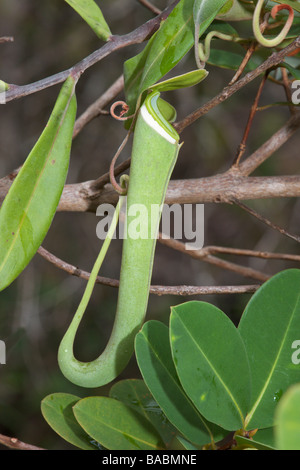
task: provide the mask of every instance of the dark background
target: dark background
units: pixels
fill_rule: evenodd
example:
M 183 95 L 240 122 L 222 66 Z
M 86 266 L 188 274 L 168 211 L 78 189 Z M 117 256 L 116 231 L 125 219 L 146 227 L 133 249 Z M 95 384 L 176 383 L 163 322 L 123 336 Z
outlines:
M 59 343 L 78 305 L 86 283 L 61 271 L 37 255 L 17 280 L 0 295 L 0 338 L 7 343 L 7 364 L 0 366 L 0 432 L 48 449 L 70 449 L 47 425 L 40 412 L 40 401 L 51 392 L 68 392 L 80 396 L 107 394 L 110 386 L 97 390 L 87 390 L 71 385 L 60 373 L 56 359 Z M 14 43 L 0 45 L 0 78 L 8 83 L 27 84 L 66 69 L 102 45 L 100 41 L 79 16 L 62 0 L 2 0 L 0 6 L 0 36 L 14 36 Z M 235 156 L 259 82 L 258 79 L 183 132 L 184 143 L 172 179 L 194 178 L 216 174 L 229 168 Z M 54 105 L 60 87 L 54 87 L 0 107 L 0 177 L 4 177 L 22 164 L 41 133 Z M 231 206 L 207 204 L 205 208 L 205 244 L 299 254 L 298 246 L 240 210 Z M 68 184 L 89 180 L 107 172 L 110 162 L 125 133 L 123 125 L 107 116 L 101 116 L 90 123 L 73 142 Z M 61 258 L 89 272 L 101 246 L 96 234 L 97 217 L 93 214 L 77 213 L 57 213 L 43 246 Z M 153 284 L 172 285 L 229 285 L 256 282 L 195 260 L 158 244 L 153 275 Z M 81 360 L 91 360 L 100 353 L 109 336 L 115 311 L 117 290 L 97 285 L 76 340 L 76 353 Z M 77 86 L 78 116 L 122 73 L 124 61 L 139 52 L 143 46 L 134 46 L 115 53 L 86 72 Z M 168 98 L 176 107 L 180 119 L 213 97 L 229 82 L 234 72 L 208 66 L 210 77 L 198 87 L 168 94 Z M 135 0 L 103 0 L 99 3 L 114 35 L 129 32 L 153 16 Z M 249 204 L 278 224 L 297 234 L 299 224 L 299 200 L 288 199 L 255 201 Z M 251 131 L 246 156 L 251 153 L 285 123 L 290 113 L 281 107 L 257 114 Z M 294 137 L 257 171 L 256 175 L 287 175 L 299 172 L 298 151 L 298 136 Z M 250 295 L 232 295 L 228 296 L 203 296 L 196 299 L 212 302 L 237 322 Z M 190 299 L 179 297 L 150 297 L 147 319 L 155 318 L 167 323 L 171 306 Z M 279 261 L 229 258 L 270 274 L 295 265 Z M 115 241 L 100 274 L 118 279 L 121 245 Z M 283 88 L 268 82 L 260 104 L 286 100 Z M 178 73 L 196 68 L 192 50 L 177 68 Z M 134 358 L 120 378 L 140 377 Z M 248 31 L 248 27 L 240 23 L 237 27 L 240 31 Z M 131 152 L 128 147 L 120 159 L 126 159 Z M 162 8 L 168 3 L 164 0 L 154 2 Z

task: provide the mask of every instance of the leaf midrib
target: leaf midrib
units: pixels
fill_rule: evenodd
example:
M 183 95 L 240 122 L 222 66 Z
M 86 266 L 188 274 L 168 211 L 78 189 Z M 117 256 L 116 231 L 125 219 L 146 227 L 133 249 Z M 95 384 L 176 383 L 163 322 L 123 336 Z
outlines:
M 289 321 L 279 349 L 273 366 L 270 371 L 269 375 L 262 390 L 252 408 L 248 414 L 247 415 L 245 422 L 245 427 L 247 428 L 259 404 L 263 398 L 264 395 L 269 385 L 275 370 L 285 343 L 285 340 L 287 336 L 290 329 L 290 326 L 294 318 L 300 298 L 300 294 L 299 293 L 291 316 L 291 317 Z
M 157 450 L 158 448 L 155 444 L 151 444 L 151 442 L 147 441 L 127 432 L 125 432 L 118 428 L 110 424 L 109 424 L 105 421 L 98 415 L 97 418 L 97 422 L 101 423 L 103 426 L 123 436 L 127 436 L 134 441 L 141 442 L 139 443 L 145 444 L 152 448 Z M 80 412 L 86 416 L 86 417 L 90 418 L 90 414 L 85 411 L 81 410 L 80 411 L 75 409 L 74 411 L 76 416 L 76 413 Z M 91 434 L 85 429 L 85 425 L 84 425 L 80 423 L 80 424 L 85 431 L 89 434 Z M 94 437 L 96 440 L 98 439 Z
M 192 14 L 187 20 L 186 22 L 182 24 L 181 28 L 171 37 L 169 41 L 164 47 L 160 49 L 160 52 L 156 55 L 154 59 L 149 65 L 146 70 L 147 61 L 146 63 L 143 72 L 143 74 L 140 87 L 140 91 L 139 95 L 142 94 L 145 89 L 143 85 L 144 82 L 147 77 L 147 75 L 152 68 L 155 63 L 159 60 L 161 56 L 165 51 L 165 50 L 171 43 L 175 38 L 179 36 L 179 35 L 186 26 L 191 20 L 192 20 L 193 16 Z
M 180 317 L 177 314 L 177 317 L 180 321 L 183 327 L 186 331 L 196 346 L 196 347 L 200 352 L 209 365 L 226 392 L 230 398 L 232 402 L 236 408 L 240 416 L 242 424 L 244 425 L 244 416 L 239 405 L 238 404 L 234 396 L 226 384 L 204 352 L 190 332 L 182 321 Z
M 160 357 L 148 339 L 145 335 L 143 335 L 148 344 L 155 356 L 158 361 L 171 379 L 171 380 L 174 384 L 180 393 L 189 403 L 194 409 L 198 417 L 207 431 L 212 440 L 213 440 L 213 436 L 211 431 L 202 416 L 195 407 L 194 405 L 185 394 L 182 389 L 181 386 L 176 377 L 174 377 L 166 366 L 164 362 L 160 359 Z

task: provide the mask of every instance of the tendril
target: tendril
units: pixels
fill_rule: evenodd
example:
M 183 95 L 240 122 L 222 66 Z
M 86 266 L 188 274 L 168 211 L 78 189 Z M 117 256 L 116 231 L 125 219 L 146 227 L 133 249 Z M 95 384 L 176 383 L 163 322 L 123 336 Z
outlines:
M 198 52 L 201 62 L 205 63 L 209 60 L 211 48 L 211 42 L 214 37 L 224 40 L 237 42 L 241 39 L 232 35 L 228 35 L 217 31 L 210 31 L 212 32 L 208 33 L 205 39 L 204 44 L 200 43 L 198 47 Z
M 288 18 L 282 30 L 275 38 L 271 39 L 265 38 L 261 32 L 260 27 L 260 18 L 264 2 L 264 0 L 258 0 L 254 13 L 253 18 L 253 31 L 256 39 L 262 46 L 267 47 L 275 47 L 281 44 L 287 36 L 288 33 L 293 23 L 294 17 L 294 10 L 290 5 L 284 4 L 277 5 L 272 8 L 271 13 L 272 18 L 275 19 L 279 11 L 284 10 L 288 10 L 289 14 Z
M 111 162 L 109 172 L 110 177 L 110 181 L 112 185 L 119 195 L 126 195 L 127 193 L 128 179 L 128 175 L 122 175 L 120 180 L 121 184 L 121 185 L 118 184 L 115 178 L 115 164 L 120 154 L 124 148 L 128 141 L 130 135 L 130 131 L 129 131 L 118 149 Z
M 125 121 L 131 118 L 133 116 L 123 116 L 128 112 L 129 108 L 129 107 L 126 102 L 122 101 L 117 101 L 112 105 L 110 109 L 110 113 L 112 116 L 113 117 L 118 120 Z M 122 106 L 122 110 L 118 116 L 115 112 L 115 108 Z

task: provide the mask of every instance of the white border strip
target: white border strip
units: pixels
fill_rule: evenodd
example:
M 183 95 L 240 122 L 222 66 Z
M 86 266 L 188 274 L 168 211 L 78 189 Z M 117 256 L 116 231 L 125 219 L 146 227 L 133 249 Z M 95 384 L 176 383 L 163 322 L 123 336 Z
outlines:
M 147 124 L 166 140 L 172 144 L 176 144 L 177 142 L 166 130 L 159 125 L 159 124 L 148 111 L 146 105 L 144 104 L 141 108 L 140 112 L 142 117 Z

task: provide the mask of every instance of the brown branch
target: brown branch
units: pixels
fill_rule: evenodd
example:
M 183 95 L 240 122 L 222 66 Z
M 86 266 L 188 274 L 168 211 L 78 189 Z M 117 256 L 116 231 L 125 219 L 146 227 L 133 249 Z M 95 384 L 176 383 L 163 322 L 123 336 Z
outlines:
M 36 450 L 45 450 L 45 449 L 29 444 L 23 442 L 16 438 L 13 438 L 0 434 L 0 444 L 1 444 L 11 449 L 20 450 L 31 450 L 29 451 Z
M 186 296 L 201 295 L 224 294 L 231 294 L 254 293 L 261 285 L 222 286 L 183 286 L 150 286 L 150 294 L 159 295 L 157 296 L 167 295 Z M 51 253 L 41 246 L 37 252 L 45 259 L 60 269 L 74 276 L 87 280 L 89 279 L 90 273 L 82 270 L 62 260 Z M 98 276 L 96 277 L 96 283 L 117 288 L 119 287 L 119 280 Z
M 244 177 L 238 172 L 227 171 L 227 173 L 210 177 L 198 179 L 180 180 L 171 180 L 166 193 L 165 204 L 176 204 L 227 203 L 233 198 L 240 200 L 250 200 L 276 198 L 300 197 L 300 176 L 264 177 Z M 62 212 L 95 212 L 100 204 L 109 204 L 116 205 L 118 201 L 118 195 L 111 185 L 107 184 L 104 188 L 100 189 L 100 178 L 97 186 L 94 180 L 81 183 L 66 185 L 63 191 L 57 211 Z M 0 203 L 3 201 L 13 181 L 8 175 L 0 180 Z M 129 159 L 116 168 L 117 174 L 122 166 L 125 170 L 129 163 Z M 104 179 L 108 179 L 108 174 L 106 174 Z
M 186 250 L 185 244 L 178 240 L 172 239 L 166 239 L 159 236 L 159 242 L 164 245 L 169 247 L 177 251 L 184 253 L 192 258 L 197 259 L 216 266 L 220 268 L 228 270 L 236 273 L 244 277 L 248 277 L 257 281 L 264 282 L 268 280 L 270 276 L 267 275 L 259 271 L 230 262 L 221 259 L 211 255 L 208 251 L 204 248 L 197 250 Z
M 285 89 L 286 98 L 289 104 L 289 109 L 292 116 L 295 115 L 295 114 L 297 111 L 295 107 L 292 102 L 292 98 L 291 85 L 288 77 L 288 73 L 286 69 L 287 68 L 281 67 L 281 70 L 283 82 L 284 91 Z
M 136 44 L 140 44 L 153 35 L 159 27 L 161 22 L 166 19 L 178 3 L 180 0 L 176 0 L 159 15 L 145 23 L 131 32 L 122 36 L 111 36 L 106 44 L 70 68 L 54 75 L 30 84 L 22 86 L 11 84 L 9 84 L 10 88 L 6 93 L 5 97 L 7 102 L 38 92 L 49 87 L 54 86 L 63 82 L 71 75 L 75 76 L 79 76 L 84 73 L 87 69 L 91 67 L 112 53 L 125 47 Z
M 174 180 L 170 182 L 167 191 L 165 201 L 166 204 L 173 204 L 222 203 L 227 203 L 234 197 L 239 200 L 248 200 L 289 197 L 300 197 L 300 176 L 268 177 L 243 177 L 238 174 L 229 173 L 222 175 L 200 179 L 180 180 Z M 116 205 L 118 200 L 118 195 L 111 185 L 107 185 L 101 190 L 94 191 L 93 187 L 94 181 L 70 185 L 66 185 L 63 192 L 57 211 L 78 212 L 96 212 L 97 208 L 100 204 L 109 204 Z M 0 183 L 0 196 L 2 197 L 1 182 Z
M 245 55 L 237 71 L 229 83 L 229 86 L 231 86 L 238 81 L 245 69 L 248 63 L 251 58 L 257 47 L 257 43 L 255 42 L 253 42 L 247 50 Z
M 284 260 L 289 261 L 300 262 L 300 255 L 289 254 L 283 253 L 278 253 L 266 252 L 251 250 L 236 248 L 215 246 L 211 245 L 206 247 L 202 249 L 209 254 L 224 254 L 238 256 L 253 257 L 265 259 L 269 259 Z
M 294 134 L 300 127 L 300 113 L 295 114 L 297 115 L 291 117 L 285 125 L 278 131 L 257 150 L 242 163 L 240 164 L 239 169 L 240 173 L 246 176 L 251 174 L 277 150 L 291 138 Z
M 196 203 L 227 202 L 233 197 L 239 200 L 285 197 L 300 197 L 300 176 L 263 177 L 250 178 L 246 177 L 253 172 L 276 151 L 284 145 L 295 133 L 300 127 L 300 112 L 290 119 L 260 147 L 236 168 L 232 168 L 223 174 L 201 179 L 171 181 L 167 190 L 166 199 L 166 204 L 179 203 Z M 65 186 L 57 211 L 86 212 L 95 212 L 98 206 L 103 203 L 116 204 L 118 199 L 118 195 L 109 184 L 104 189 L 103 186 L 109 182 L 109 172 L 96 180 L 89 181 Z M 0 204 L 3 201 L 18 171 L 16 170 L 10 174 L 0 179 Z M 118 175 L 127 170 L 130 164 L 130 158 L 115 168 L 115 174 Z
M 284 59 L 287 56 L 299 47 L 300 47 L 300 36 L 297 39 L 279 52 L 274 53 L 264 62 L 255 69 L 233 84 L 226 87 L 210 101 L 186 117 L 181 121 L 177 122 L 174 126 L 180 134 L 185 128 L 193 123 L 212 109 L 229 98 L 238 91 L 268 70 L 279 65 Z
M 229 84 L 229 85 L 233 85 L 240 78 L 248 63 L 258 46 L 257 42 L 253 41 L 248 48 L 244 57 L 237 71 L 234 76 L 231 80 Z M 268 20 L 266 17 L 264 21 L 260 26 L 260 29 L 263 34 L 265 30 L 268 26 Z
M 233 198 L 231 202 L 235 204 L 262 222 L 266 225 L 277 231 L 283 235 L 299 243 L 300 243 L 300 236 L 295 235 L 290 233 L 283 228 L 274 223 L 251 208 L 242 203 L 234 198 Z
M 245 152 L 246 148 L 246 146 L 249 135 L 257 109 L 260 98 L 267 79 L 268 77 L 268 70 L 264 75 L 259 87 L 253 104 L 251 108 L 247 123 L 242 140 L 238 148 L 238 150 L 234 160 L 233 165 L 234 166 L 238 167 L 241 159 Z

